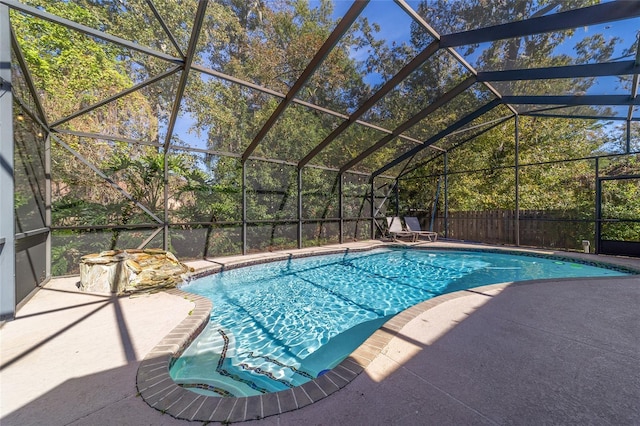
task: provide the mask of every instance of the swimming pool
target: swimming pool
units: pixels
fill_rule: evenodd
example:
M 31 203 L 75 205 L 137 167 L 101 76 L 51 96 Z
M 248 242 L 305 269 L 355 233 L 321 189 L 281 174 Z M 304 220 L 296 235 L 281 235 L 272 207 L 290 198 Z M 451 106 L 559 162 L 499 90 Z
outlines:
M 195 280 L 182 287 L 186 291 L 210 298 L 213 303 L 212 316 L 206 328 L 171 366 L 170 374 L 175 382 L 198 393 L 219 396 L 248 396 L 288 389 L 316 378 L 339 363 L 393 315 L 424 300 L 446 293 L 494 283 L 548 278 L 628 275 L 623 272 L 559 259 L 477 251 L 423 250 L 385 248 L 364 252 L 292 259 L 230 270 Z

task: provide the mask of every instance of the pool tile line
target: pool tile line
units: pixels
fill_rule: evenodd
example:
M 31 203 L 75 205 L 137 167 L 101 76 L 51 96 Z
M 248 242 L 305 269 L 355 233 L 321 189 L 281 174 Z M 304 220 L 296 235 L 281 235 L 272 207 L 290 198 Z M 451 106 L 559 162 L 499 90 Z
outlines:
M 528 249 L 524 247 L 513 247 L 505 246 L 504 248 L 474 247 L 470 247 L 458 246 L 454 247 L 442 246 L 413 246 L 400 245 L 392 247 L 404 249 L 431 250 L 462 251 L 520 255 L 530 257 L 555 260 L 555 261 L 580 264 L 612 270 L 618 272 L 633 274 L 640 274 L 640 269 L 634 267 L 616 263 L 615 259 L 591 259 L 590 256 L 598 256 L 594 254 L 585 254 L 578 252 L 572 252 L 568 251 L 564 252 L 552 251 L 548 251 L 544 249 Z
M 164 292 L 189 300 L 194 303 L 194 310 L 150 351 L 140 364 L 137 375 L 138 394 L 152 407 L 175 418 L 198 421 L 238 422 L 263 418 L 302 408 L 332 395 L 356 379 L 383 350 L 394 337 L 398 336 L 405 325 L 422 313 L 448 301 L 469 295 L 465 290 L 443 295 L 424 301 L 397 314 L 376 331 L 355 351 L 329 372 L 302 385 L 278 392 L 247 397 L 227 398 L 201 395 L 184 388 L 173 381 L 169 374 L 170 365 L 189 345 L 207 325 L 213 304 L 209 299 L 177 289 L 171 289 Z M 260 258 L 245 262 L 237 261 L 193 273 L 192 278 L 201 277 L 225 270 L 273 261 L 318 255 L 366 251 L 382 246 L 373 244 L 369 247 L 316 251 L 305 253 L 281 255 L 273 258 Z M 510 282 L 479 287 L 475 291 L 491 291 L 506 287 Z M 567 257 L 567 261 L 578 260 Z M 606 262 L 593 262 L 601 265 Z M 622 267 L 627 271 L 631 268 Z M 195 403 L 201 399 L 201 404 Z
M 324 250 L 316 250 L 300 252 L 292 252 L 273 254 L 269 256 L 262 256 L 257 258 L 233 260 L 226 263 L 219 263 L 213 266 L 208 266 L 194 272 L 189 275 L 189 280 L 197 279 L 221 272 L 239 268 L 280 261 L 326 255 L 339 254 L 356 253 L 370 251 L 375 248 L 392 247 L 397 247 L 386 244 L 374 243 L 357 247 L 346 248 L 332 248 Z
M 259 419 L 299 409 L 328 397 L 342 389 L 359 376 L 406 324 L 423 312 L 449 300 L 466 296 L 464 291 L 439 296 L 416 305 L 396 315 L 375 332 L 359 347 L 336 367 L 325 374 L 302 385 L 283 391 L 247 397 L 226 398 L 197 394 L 175 383 L 169 375 L 169 368 L 171 364 L 208 323 L 208 315 L 203 314 L 212 310 L 212 304 L 208 299 L 173 289 L 172 294 L 192 300 L 201 314 L 198 319 L 200 325 L 194 326 L 194 318 L 188 317 L 184 320 L 189 322 L 189 326 L 178 325 L 169 333 L 174 342 L 181 333 L 183 337 L 181 344 L 166 345 L 162 342 L 147 355 L 140 365 L 137 376 L 138 393 L 150 406 L 175 418 L 198 421 L 238 422 Z M 481 287 L 485 291 L 505 287 L 507 283 Z

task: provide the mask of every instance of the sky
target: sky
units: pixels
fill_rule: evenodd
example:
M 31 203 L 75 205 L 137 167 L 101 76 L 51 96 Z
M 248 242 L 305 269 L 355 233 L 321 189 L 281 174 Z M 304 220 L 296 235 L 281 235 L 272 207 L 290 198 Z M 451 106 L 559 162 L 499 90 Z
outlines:
M 375 35 L 378 40 L 386 39 L 389 44 L 393 42 L 398 44 L 409 41 L 412 18 L 391 0 L 372 0 L 362 12 L 361 17 L 365 17 L 371 22 L 377 22 L 380 26 L 380 31 Z M 576 43 L 585 37 L 598 33 L 604 34 L 605 38 L 618 37 L 623 40 L 618 46 L 612 57 L 617 60 L 623 56 L 622 49 L 632 46 L 640 29 L 640 19 L 633 19 L 589 27 L 577 28 L 573 36 L 568 39 L 556 49 L 556 53 L 573 56 Z M 188 133 L 189 128 L 193 125 L 193 120 L 188 113 L 183 112 L 176 125 L 175 130 L 181 139 L 198 148 L 206 148 L 206 141 L 200 140 L 194 135 Z M 597 78 L 594 84 L 586 94 L 626 94 L 616 77 Z M 333 15 L 335 19 L 342 17 L 351 6 L 353 2 L 349 0 L 336 0 L 334 4 L 334 11 Z M 382 83 L 380 75 L 373 73 L 365 77 L 366 82 L 373 85 Z M 479 66 L 476 62 L 482 50 L 483 44 L 474 54 L 466 58 L 474 67 Z M 367 54 L 366 50 L 359 50 L 351 49 L 351 55 L 356 59 L 363 59 Z M 626 117 L 627 107 L 617 107 L 615 111 Z M 311 0 L 310 4 L 312 8 L 320 3 L 316 0 Z M 412 6 L 416 6 L 418 1 L 411 1 Z M 623 60 L 633 59 L 633 57 L 627 57 Z M 464 47 L 457 50 L 462 53 Z M 203 134 L 200 139 L 205 139 Z M 638 112 L 636 107 L 636 117 Z

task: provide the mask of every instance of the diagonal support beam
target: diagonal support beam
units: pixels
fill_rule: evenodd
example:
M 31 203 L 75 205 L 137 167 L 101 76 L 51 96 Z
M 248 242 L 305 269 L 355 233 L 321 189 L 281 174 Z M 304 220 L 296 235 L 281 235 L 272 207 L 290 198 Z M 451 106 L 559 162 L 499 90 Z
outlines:
M 26 82 L 28 89 L 34 101 L 36 109 L 40 119 L 45 124 L 44 128 L 48 128 L 47 117 L 39 97 L 29 68 L 27 64 L 22 51 L 12 28 L 10 29 L 12 49 L 13 49 L 19 65 L 23 73 L 25 82 Z
M 412 72 L 421 65 L 439 49 L 439 43 L 434 41 L 408 63 L 395 75 L 388 81 L 373 95 L 356 111 L 345 121 L 333 131 L 319 144 L 308 154 L 300 161 L 298 167 L 302 168 L 323 149 L 334 140 L 349 127 L 360 117 L 374 106 L 377 102 L 405 79 Z
M 430 26 L 405 0 L 394 0 L 408 15 L 434 38 L 439 41 L 441 40 L 441 35 Z M 478 73 L 476 69 L 471 66 L 467 60 L 452 47 L 447 47 L 444 49 L 466 69 L 473 75 L 477 75 Z M 503 96 L 488 82 L 481 83 L 497 98 L 501 98 Z M 511 105 L 506 105 L 515 115 L 517 112 Z
M 171 42 L 178 53 L 184 58 L 185 56 L 173 34 L 168 27 L 166 23 L 155 6 L 152 0 L 147 0 L 146 2 L 149 7 L 157 20 L 165 32 L 167 36 Z
M 510 120 L 515 116 L 506 116 L 487 123 L 483 123 L 478 126 L 487 126 L 483 129 L 476 132 L 472 135 L 465 138 L 444 152 L 439 153 L 430 158 L 415 165 L 410 168 L 408 168 L 399 175 L 397 179 L 400 179 L 419 168 L 423 167 L 449 153 L 455 149 L 473 140 L 509 120 Z
M 129 144 L 150 146 L 157 147 L 162 147 L 162 145 L 157 143 L 142 140 L 138 140 L 126 138 L 119 136 L 101 134 L 95 133 L 74 131 L 65 129 L 52 128 L 51 132 L 60 134 L 64 134 L 92 139 L 107 140 L 117 142 L 124 142 Z
M 185 59 L 181 76 L 177 87 L 176 94 L 167 129 L 164 145 L 165 152 L 168 151 L 180 108 L 180 104 L 185 90 L 190 69 L 192 63 L 194 58 L 198 40 L 204 19 L 207 6 L 207 0 L 199 0 L 198 6 L 195 17 Z
M 67 122 L 75 118 L 88 113 L 98 108 L 147 86 L 152 84 L 179 71 L 183 67 L 179 66 L 176 66 L 167 71 L 133 86 L 132 87 L 114 95 L 78 111 L 51 124 L 51 127 L 55 127 Z
M 38 117 L 36 112 L 32 111 L 25 101 L 17 94 L 13 94 L 13 98 L 24 111 L 30 118 L 44 129 L 47 130 L 46 124 Z
M 441 36 L 441 47 L 454 47 L 520 37 L 543 33 L 559 31 L 580 27 L 585 27 L 618 20 L 628 19 L 640 16 L 640 1 L 616 1 L 544 16 L 514 22 Z
M 68 151 L 75 157 L 108 183 L 113 188 L 116 190 L 146 213 L 158 223 L 163 224 L 164 222 L 145 206 L 138 201 L 130 194 L 84 157 L 55 135 L 55 134 L 51 134 L 51 137 L 56 140 L 56 142 Z
M 245 162 L 275 123 L 282 113 L 293 100 L 297 94 L 312 76 L 341 38 L 345 34 L 361 13 L 369 2 L 369 0 L 356 0 L 321 47 L 320 48 L 286 95 L 260 130 L 251 143 L 246 149 L 242 156 L 242 161 Z
M 281 99 L 285 99 L 286 95 L 270 89 L 242 80 L 217 71 L 200 66 L 197 64 L 192 64 L 191 69 L 231 82 L 235 83 L 244 87 L 259 91 Z M 310 109 L 331 115 L 340 119 L 347 120 L 350 116 L 295 98 L 292 101 L 292 102 Z M 361 120 L 356 120 L 354 123 L 386 133 L 390 133 L 392 131 Z M 400 135 L 399 137 L 404 140 L 418 144 L 423 142 L 406 136 Z
M 400 125 L 390 134 L 382 138 L 377 142 L 366 150 L 343 166 L 340 170 L 340 173 L 343 173 L 352 167 L 359 163 L 379 149 L 404 132 L 415 125 L 436 110 L 450 101 L 457 96 L 462 93 L 476 82 L 475 76 L 470 76 L 453 88 L 438 98 L 411 118 Z
M 496 99 L 486 104 L 470 114 L 464 117 L 437 134 L 426 140 L 423 144 L 412 149 L 406 152 L 378 170 L 372 173 L 372 178 L 374 178 L 402 162 L 412 157 L 432 144 L 445 137 L 493 109 L 502 103 L 501 99 Z
M 150 236 L 143 241 L 143 242 L 136 248 L 140 250 L 145 248 L 156 236 L 164 230 L 164 228 L 163 227 L 159 227 L 154 231 L 152 232 Z
M 0 0 L 0 3 L 7 5 L 12 9 L 20 11 L 35 17 L 55 23 L 90 36 L 99 38 L 127 48 L 133 50 L 165 60 L 176 63 L 181 63 L 182 60 L 158 51 L 124 39 L 95 29 L 55 15 L 33 7 L 26 5 L 14 0 Z

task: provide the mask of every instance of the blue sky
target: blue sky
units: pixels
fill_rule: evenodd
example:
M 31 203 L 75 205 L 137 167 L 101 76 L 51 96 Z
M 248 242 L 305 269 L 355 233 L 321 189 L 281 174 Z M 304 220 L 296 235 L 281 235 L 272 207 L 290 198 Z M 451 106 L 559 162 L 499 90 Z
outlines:
M 385 39 L 387 44 L 409 42 L 411 18 L 398 6 L 391 0 L 372 0 L 366 7 L 361 16 L 367 17 L 368 21 L 380 24 L 380 31 L 375 35 L 378 40 Z M 556 52 L 573 56 L 576 43 L 585 37 L 598 33 L 603 33 L 607 39 L 611 37 L 618 37 L 623 40 L 618 46 L 613 55 L 614 59 L 621 58 L 623 49 L 632 46 L 640 27 L 640 19 L 630 19 L 632 20 L 619 21 L 597 26 L 577 28 L 573 36 L 568 39 L 556 49 Z M 206 140 L 198 140 L 194 135 L 188 134 L 188 129 L 193 125 L 193 120 L 187 113 L 183 113 L 177 122 L 175 131 L 182 139 L 199 148 L 206 148 Z M 622 94 L 627 92 L 621 91 L 616 78 L 601 78 L 589 89 L 588 94 Z M 351 0 L 336 0 L 334 4 L 334 12 L 333 16 L 337 19 L 343 16 L 353 3 Z M 380 76 L 376 74 L 371 74 L 364 79 L 372 85 L 381 83 Z M 352 49 L 351 53 L 355 58 L 360 59 L 365 58 L 368 52 Z M 482 50 L 482 45 L 474 54 L 466 59 L 474 66 L 479 55 Z M 320 4 L 316 0 L 309 1 L 312 8 Z M 617 109 L 625 115 L 626 107 Z M 201 135 L 201 139 L 205 139 L 207 135 Z M 633 59 L 631 56 L 624 60 Z

